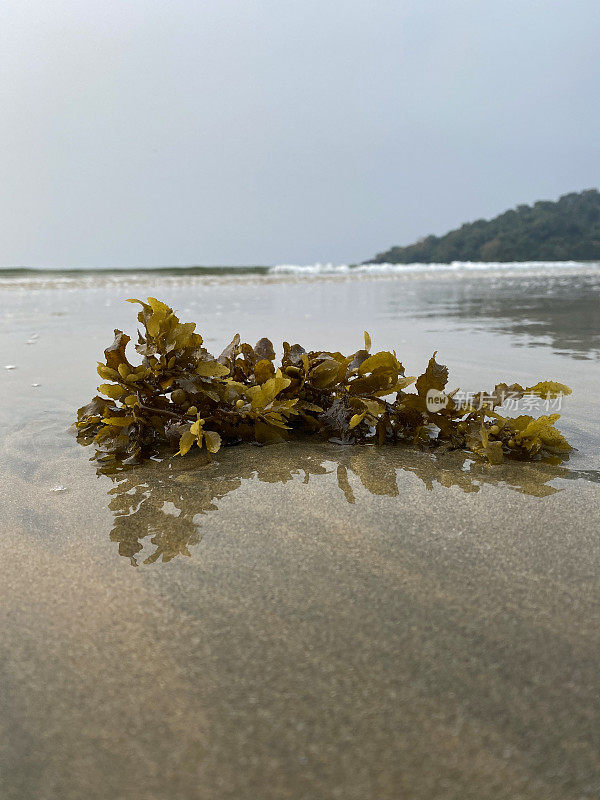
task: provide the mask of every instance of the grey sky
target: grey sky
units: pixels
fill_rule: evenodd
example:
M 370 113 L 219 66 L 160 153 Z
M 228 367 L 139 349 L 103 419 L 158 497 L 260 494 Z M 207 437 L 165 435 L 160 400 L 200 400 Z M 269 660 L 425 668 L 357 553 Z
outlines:
M 513 0 L 372 0 L 162 0 L 2 0 L 0 7 L 0 265 L 109 265 L 294 263 L 360 261 L 393 244 L 401 244 L 516 205 L 600 184 L 600 5 L 597 0 Z

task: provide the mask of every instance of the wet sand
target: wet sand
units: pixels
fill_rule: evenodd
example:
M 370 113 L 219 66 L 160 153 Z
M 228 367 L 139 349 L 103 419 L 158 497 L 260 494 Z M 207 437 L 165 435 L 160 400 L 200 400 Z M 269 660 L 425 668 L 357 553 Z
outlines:
M 546 798 L 560 800 L 600 797 L 600 544 L 599 371 L 597 278 L 523 279 L 497 287 L 491 278 L 424 285 L 424 281 L 262 283 L 257 280 L 232 292 L 226 285 L 152 287 L 152 292 L 190 312 L 215 352 L 235 327 L 250 342 L 262 335 L 343 346 L 367 326 L 378 349 L 395 345 L 411 375 L 436 347 L 458 385 L 474 389 L 492 386 L 495 379 L 561 378 L 575 389 L 564 405 L 561 428 L 579 450 L 563 465 L 533 464 L 486 467 L 458 453 L 437 457 L 408 448 L 340 447 L 324 443 L 227 448 L 209 465 L 201 455 L 152 463 L 120 475 L 100 475 L 90 456 L 66 431 L 74 411 L 95 389 L 94 363 L 115 324 L 132 329 L 127 287 L 18 291 L 0 288 L 3 396 L 0 446 L 3 576 L 0 586 L 0 796 L 9 800 L 101 799 L 340 798 Z M 587 311 L 574 326 L 562 312 L 570 305 Z

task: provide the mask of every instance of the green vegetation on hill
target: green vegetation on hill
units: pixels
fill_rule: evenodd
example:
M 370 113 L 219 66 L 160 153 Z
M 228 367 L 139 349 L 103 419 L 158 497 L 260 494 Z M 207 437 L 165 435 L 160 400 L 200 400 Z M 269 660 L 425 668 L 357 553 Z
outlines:
M 385 252 L 380 253 L 368 263 L 446 263 L 454 261 L 539 261 L 600 260 L 600 193 L 595 188 L 578 193 L 565 194 L 557 202 L 539 201 L 532 206 L 520 205 L 490 220 L 479 220 L 469 223 L 440 237 L 431 235 L 409 246 L 403 247 L 396 246 Z

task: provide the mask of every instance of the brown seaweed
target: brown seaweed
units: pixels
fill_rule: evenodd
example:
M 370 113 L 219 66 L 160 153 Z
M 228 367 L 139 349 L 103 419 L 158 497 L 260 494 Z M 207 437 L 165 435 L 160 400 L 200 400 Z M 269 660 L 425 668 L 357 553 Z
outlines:
M 254 347 L 242 342 L 238 333 L 216 359 L 203 346 L 203 340 L 194 323 L 182 323 L 169 306 L 154 298 L 130 301 L 142 305 L 138 317 L 141 326 L 135 348 L 142 361 L 136 365 L 129 362 L 126 351 L 130 337 L 116 329 L 113 342 L 105 351 L 105 361 L 98 364 L 98 373 L 104 382 L 98 388 L 99 394 L 78 411 L 76 426 L 81 443 L 96 445 L 98 460 L 131 465 L 164 451 L 166 447 L 183 456 L 196 446 L 211 455 L 222 446 L 247 441 L 263 444 L 304 436 L 318 436 L 344 444 L 387 443 L 409 443 L 425 449 L 467 450 L 495 465 L 507 458 L 525 460 L 547 457 L 563 459 L 572 448 L 555 426 L 560 414 L 505 416 L 498 412 L 507 399 L 543 398 L 547 401 L 572 392 L 566 385 L 548 380 L 525 388 L 518 384 L 498 383 L 491 392 L 469 393 L 467 402 L 458 402 L 458 390 L 447 392 L 448 368 L 438 363 L 434 352 L 424 372 L 416 378 L 407 375 L 394 350 L 371 353 L 371 337 L 365 332 L 364 347 L 349 355 L 324 350 L 307 351 L 298 344 L 283 343 L 283 357 L 277 366 L 273 343 L 264 337 Z

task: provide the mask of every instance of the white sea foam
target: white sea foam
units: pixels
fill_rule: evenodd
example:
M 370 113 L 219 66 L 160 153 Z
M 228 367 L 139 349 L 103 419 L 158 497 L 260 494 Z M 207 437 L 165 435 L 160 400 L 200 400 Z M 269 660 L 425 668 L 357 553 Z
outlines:
M 318 263 L 307 265 L 282 264 L 271 267 L 268 274 L 323 275 L 388 275 L 412 273 L 443 272 L 508 272 L 526 270 L 540 271 L 549 270 L 573 270 L 577 271 L 600 268 L 599 263 L 570 261 L 560 262 L 534 261 L 526 262 L 466 262 L 456 261 L 451 263 L 423 263 L 401 264 L 386 263 L 364 264 L 353 266 L 346 264 Z
M 533 262 L 477 262 L 392 264 L 388 263 L 351 265 L 345 264 L 319 263 L 303 265 L 281 264 L 269 267 L 136 268 L 128 269 L 73 269 L 61 271 L 57 269 L 0 269 L 0 289 L 18 289 L 22 291 L 41 289 L 60 289 L 73 290 L 81 288 L 179 285 L 236 284 L 250 282 L 282 282 L 385 279 L 394 280 L 459 280 L 471 277 L 499 277 L 578 275 L 599 275 L 600 262 Z

